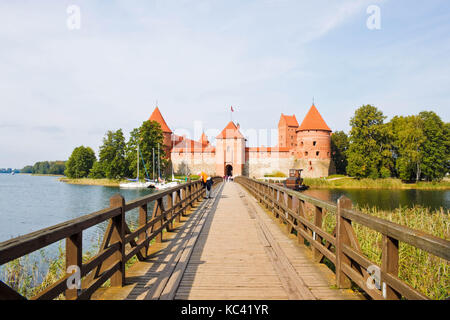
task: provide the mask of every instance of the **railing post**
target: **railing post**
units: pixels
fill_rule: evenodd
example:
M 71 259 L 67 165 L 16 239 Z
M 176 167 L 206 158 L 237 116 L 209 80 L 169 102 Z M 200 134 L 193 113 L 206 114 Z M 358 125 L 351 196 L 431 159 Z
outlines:
M 171 193 L 167 195 L 167 205 L 166 209 L 168 210 L 172 210 L 173 206 L 173 193 Z M 167 228 L 169 232 L 170 231 L 173 230 L 173 222 L 172 218 L 175 212 L 171 211 L 168 217 L 168 219 L 171 219 L 171 221 L 168 226 Z
M 147 223 L 148 217 L 147 204 L 146 204 L 139 207 L 139 222 L 138 220 L 139 227 L 144 227 Z M 143 232 L 139 235 L 139 241 L 140 243 L 144 242 L 147 238 L 147 231 Z M 145 247 L 141 249 L 141 253 L 145 260 L 146 257 L 147 258 L 148 249 L 148 245 L 145 246 Z
M 323 212 L 322 208 L 315 206 L 315 216 L 314 223 L 317 228 L 322 229 L 323 213 Z M 317 248 L 313 246 L 313 255 L 315 260 L 317 261 L 321 259 L 323 255 L 321 253 Z M 320 237 L 317 233 L 313 232 L 313 239 L 321 244 L 322 244 L 322 237 Z
M 293 229 L 293 227 L 290 222 L 291 221 L 293 225 L 294 222 L 292 218 L 291 220 L 291 216 L 289 212 L 285 212 L 288 214 L 286 214 L 287 230 L 288 234 L 291 234 Z M 292 210 L 293 208 L 293 196 L 288 194 L 287 197 L 287 205 L 288 209 Z
M 181 193 L 182 193 L 181 189 L 176 191 L 175 203 L 177 207 L 177 211 L 179 211 L 176 218 L 176 220 L 179 224 L 181 221 L 181 217 L 183 213 L 183 207 L 180 203 L 182 199 Z
M 389 236 L 383 235 L 382 242 L 382 262 L 381 271 L 384 273 L 388 273 L 394 276 L 398 277 L 399 261 L 399 241 Z M 396 300 L 402 298 L 399 294 L 385 282 L 385 279 L 383 279 L 383 275 L 381 275 L 381 280 L 383 287 L 383 295 L 385 299 L 392 300 Z
M 78 233 L 73 235 L 67 238 L 66 239 L 66 272 L 70 270 L 73 274 L 73 271 L 78 271 L 73 269 L 73 267 L 76 267 L 80 273 L 80 279 L 81 281 L 82 261 L 82 232 Z M 72 289 L 66 289 L 65 294 L 67 300 L 75 300 L 78 296 L 78 289 L 81 289 L 81 283 L 79 283 L 80 287 Z
M 337 232 L 336 239 L 336 283 L 339 288 L 349 288 L 351 284 L 350 279 L 342 270 L 343 263 L 350 266 L 350 259 L 344 254 L 343 249 L 343 244 L 351 245 L 350 239 L 345 229 L 346 228 L 345 224 L 350 224 L 351 228 L 351 221 L 347 219 L 342 216 L 342 209 L 352 209 L 352 203 L 350 199 L 342 195 L 338 200 L 337 205 L 337 212 L 336 217 L 337 221 L 336 228 Z
M 305 204 L 304 200 L 299 199 L 298 204 L 298 215 L 301 217 L 305 218 Z M 298 230 L 297 232 L 297 239 L 299 244 L 301 245 L 305 245 L 305 239 Z M 303 230 L 305 229 L 301 221 L 298 221 L 298 228 Z
M 154 227 L 156 230 L 160 228 L 163 224 L 163 218 L 165 218 L 160 216 L 164 213 L 164 207 L 163 200 L 164 199 L 160 198 L 156 200 L 154 210 L 152 215 L 153 219 L 158 219 L 160 220 L 155 223 Z M 162 242 L 162 236 L 163 230 L 162 230 L 156 235 L 155 240 L 155 242 L 160 243 Z
M 125 245 L 124 241 L 125 237 L 125 213 L 124 209 L 125 205 L 125 200 L 120 194 L 116 194 L 110 198 L 110 208 L 121 208 L 121 214 L 118 215 L 112 218 L 113 230 L 111 239 L 111 243 L 119 242 L 120 246 L 119 250 L 111 256 L 114 256 L 116 261 L 120 261 L 119 270 L 115 272 L 111 278 L 111 286 L 123 286 L 125 283 Z
M 191 200 L 192 202 L 191 193 L 191 183 L 190 181 L 188 187 L 187 185 L 186 193 L 187 203 L 188 203 L 187 207 L 188 209 L 192 208 L 192 205 Z

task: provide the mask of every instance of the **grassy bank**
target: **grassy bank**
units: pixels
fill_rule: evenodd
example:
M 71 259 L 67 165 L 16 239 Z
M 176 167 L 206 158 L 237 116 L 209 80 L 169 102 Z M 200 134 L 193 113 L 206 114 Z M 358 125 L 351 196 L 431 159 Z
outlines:
M 333 179 L 319 178 L 305 178 L 303 183 L 313 188 L 345 188 L 349 189 L 353 188 L 358 189 L 427 189 L 429 190 L 450 189 L 450 181 L 432 182 L 404 183 L 399 179 L 390 178 L 382 179 L 356 179 L 349 177 L 338 177 Z
M 407 283 L 414 288 L 425 294 L 432 299 L 447 299 L 450 295 L 450 264 L 445 259 L 441 259 L 401 242 L 399 250 L 399 278 Z M 444 239 L 449 240 L 450 236 L 450 210 L 445 210 L 441 209 L 432 211 L 427 208 L 417 206 L 413 208 L 399 208 L 393 211 L 385 211 L 374 208 L 365 208 L 359 209 L 364 213 L 397 223 Z M 369 259 L 379 265 L 381 265 L 382 242 L 382 234 L 358 224 L 353 223 L 354 227 L 362 251 Z M 327 213 L 325 217 L 323 226 L 326 231 L 331 233 L 336 224 L 336 218 L 334 214 Z M 312 213 L 309 218 L 313 220 Z
M 103 179 L 94 179 L 88 178 L 72 179 L 65 177 L 63 177 L 58 180 L 69 184 L 84 185 L 104 186 L 111 187 L 119 187 L 120 183 L 124 182 L 128 182 L 126 181 L 121 180 Z

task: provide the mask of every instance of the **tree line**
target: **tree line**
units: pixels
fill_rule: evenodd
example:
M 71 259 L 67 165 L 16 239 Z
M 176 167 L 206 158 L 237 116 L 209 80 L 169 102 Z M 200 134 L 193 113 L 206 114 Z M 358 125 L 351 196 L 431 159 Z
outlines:
M 382 178 L 395 177 L 407 181 L 417 181 L 421 180 L 438 181 L 445 177 L 450 171 L 450 123 L 446 123 L 435 113 L 431 111 L 422 111 L 418 115 L 404 116 L 395 116 L 389 122 L 385 122 L 386 118 L 382 111 L 371 105 L 365 105 L 357 109 L 350 121 L 351 130 L 348 135 L 342 131 L 338 131 L 332 134 L 331 141 L 332 157 L 338 174 L 344 174 L 358 178 Z
M 99 149 L 98 160 L 94 151 L 89 147 L 80 146 L 74 149 L 66 165 L 65 175 L 70 178 L 82 178 L 87 177 L 96 179 L 100 178 L 117 179 L 128 177 L 136 178 L 137 174 L 137 150 L 139 145 L 140 154 L 139 158 L 140 164 L 139 178 L 142 179 L 147 176 L 151 176 L 153 171 L 157 172 L 158 156 L 158 148 L 159 150 L 159 161 L 162 172 L 166 174 L 170 163 L 165 157 L 163 132 L 159 123 L 155 121 L 146 121 L 138 128 L 133 129 L 130 133 L 130 137 L 127 142 L 121 128 L 116 131 L 107 131 L 103 139 L 103 142 Z M 155 160 L 155 167 L 153 167 L 153 156 Z
M 63 175 L 64 175 L 65 167 L 65 161 L 40 161 L 42 162 L 37 162 L 33 165 L 30 165 L 26 166 L 20 170 L 21 173 L 42 174 Z

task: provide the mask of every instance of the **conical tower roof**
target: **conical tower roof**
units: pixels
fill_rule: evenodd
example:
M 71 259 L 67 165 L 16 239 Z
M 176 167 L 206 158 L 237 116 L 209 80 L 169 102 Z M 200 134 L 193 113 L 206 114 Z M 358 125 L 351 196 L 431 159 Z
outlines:
M 204 145 L 208 145 L 209 143 L 208 139 L 205 133 L 203 132 L 201 137 L 200 139 L 200 143 L 202 143 Z
M 219 139 L 238 138 L 244 138 L 244 137 L 241 133 L 238 128 L 234 123 L 233 121 L 230 121 L 226 127 L 223 130 L 216 138 Z
M 171 129 L 169 128 L 162 115 L 158 107 L 156 107 L 153 112 L 149 119 L 151 121 L 155 121 L 159 123 L 163 132 L 166 133 L 172 133 Z
M 317 130 L 329 131 L 330 132 L 332 131 L 328 126 L 318 111 L 314 104 L 313 104 L 304 119 L 298 130 L 298 131 Z

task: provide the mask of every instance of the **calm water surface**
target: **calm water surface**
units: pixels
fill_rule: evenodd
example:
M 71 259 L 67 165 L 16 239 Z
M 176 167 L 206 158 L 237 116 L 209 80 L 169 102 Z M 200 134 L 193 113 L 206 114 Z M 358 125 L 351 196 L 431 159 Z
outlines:
M 152 193 L 151 189 L 137 190 L 126 190 L 112 187 L 90 186 L 71 185 L 58 181 L 57 177 L 0 174 L 0 242 L 35 231 L 103 209 L 109 206 L 109 198 L 119 192 L 128 201 Z M 107 225 L 106 222 L 83 231 L 83 252 L 96 250 Z M 57 255 L 59 245 L 64 247 L 64 240 L 50 246 L 43 250 L 46 257 L 51 258 Z M 131 224 L 137 224 L 138 209 L 127 212 L 127 222 Z M 40 251 L 31 256 L 32 260 L 42 260 Z M 45 268 L 45 265 L 40 265 L 40 269 Z
M 445 211 L 450 209 L 450 190 L 432 190 L 400 189 L 396 190 L 388 189 L 311 189 L 303 192 L 306 194 L 323 200 L 335 202 L 343 195 L 344 195 L 351 199 L 353 203 L 363 207 L 367 206 L 372 207 L 377 207 L 384 210 L 392 210 L 399 207 L 411 207 L 418 205 L 432 209 L 438 209 L 442 207 Z

